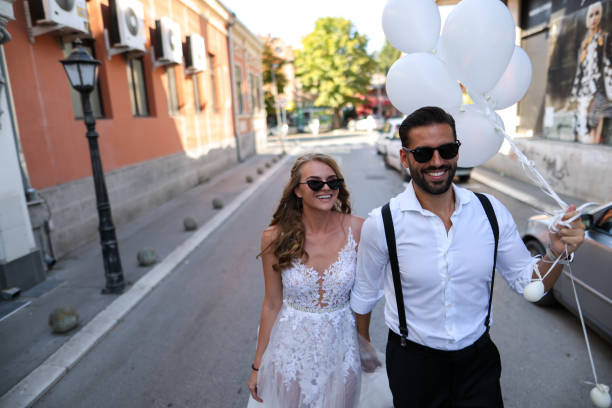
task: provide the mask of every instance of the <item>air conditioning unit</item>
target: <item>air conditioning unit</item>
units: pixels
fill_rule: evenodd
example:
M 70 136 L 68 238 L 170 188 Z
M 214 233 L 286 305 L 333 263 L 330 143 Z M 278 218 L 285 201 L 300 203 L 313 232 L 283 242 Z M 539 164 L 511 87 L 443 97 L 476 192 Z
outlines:
M 156 21 L 156 45 L 155 49 L 157 62 L 163 64 L 173 64 L 171 63 L 181 64 L 183 55 L 182 48 L 182 41 L 180 27 L 178 24 L 167 17 L 163 17 Z
M 57 27 L 57 29 L 62 29 L 67 28 L 74 31 L 85 33 L 89 33 L 88 13 L 87 11 L 86 0 L 30 0 L 29 5 L 31 16 L 35 23 L 39 26 Z
M 131 50 L 146 51 L 146 34 L 144 18 L 144 8 L 141 2 L 137 0 L 110 0 L 109 5 L 113 23 L 110 31 L 110 40 L 112 47 L 129 51 Z
M 188 72 L 193 73 L 203 71 L 206 69 L 206 58 L 207 56 L 204 38 L 197 34 L 192 34 L 186 37 L 186 42 L 185 65 Z

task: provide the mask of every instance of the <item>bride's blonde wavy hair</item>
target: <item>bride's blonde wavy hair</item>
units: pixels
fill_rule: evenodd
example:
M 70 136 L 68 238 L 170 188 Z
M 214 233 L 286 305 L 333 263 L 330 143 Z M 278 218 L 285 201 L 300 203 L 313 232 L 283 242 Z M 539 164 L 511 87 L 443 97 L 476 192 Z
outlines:
M 302 200 L 295 195 L 294 191 L 301 181 L 301 169 L 303 165 L 311 161 L 318 161 L 328 165 L 338 178 L 344 178 L 338 165 L 332 157 L 319 153 L 311 153 L 298 157 L 292 168 L 289 180 L 285 186 L 278 206 L 269 225 L 277 227 L 277 236 L 267 249 L 266 247 L 259 256 L 268 250 L 272 250 L 279 262 L 272 266 L 275 271 L 280 272 L 291 265 L 294 259 L 300 259 L 305 263 L 308 259 L 308 255 L 304 248 L 305 244 L 305 229 L 302 219 Z M 351 209 L 348 191 L 343 183 L 340 187 L 337 199 L 332 210 L 345 214 L 351 214 Z

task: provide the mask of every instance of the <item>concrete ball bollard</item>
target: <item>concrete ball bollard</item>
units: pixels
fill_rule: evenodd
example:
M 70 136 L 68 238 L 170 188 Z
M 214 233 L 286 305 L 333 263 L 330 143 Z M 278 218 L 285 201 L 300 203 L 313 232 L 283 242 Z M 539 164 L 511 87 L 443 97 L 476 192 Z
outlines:
M 193 217 L 187 216 L 189 217 L 185 217 L 183 222 L 184 228 L 187 231 L 193 231 L 197 229 L 198 227 L 198 225 L 196 221 Z
M 149 266 L 155 264 L 157 261 L 157 254 L 154 248 L 143 248 L 138 251 L 137 258 L 138 262 L 140 266 Z
M 60 333 L 58 334 L 66 333 L 78 326 L 79 320 L 79 316 L 75 309 L 71 307 L 60 307 L 55 309 L 50 313 L 48 321 L 49 325 L 52 329 L 54 333 Z
M 268 162 L 266 162 L 265 165 L 266 168 L 270 168 L 271 166 L 272 165 Z
M 273 164 L 277 162 L 277 158 L 275 157 L 274 156 L 271 160 L 271 161 Z
M 261 168 L 257 168 L 257 174 L 261 175 L 262 173 L 263 175 L 264 170 Z
M 224 206 L 224 204 L 222 200 L 218 198 L 216 198 L 212 200 L 212 205 L 214 209 L 222 209 Z
M 245 179 L 247 183 L 252 183 L 254 180 L 252 176 L 248 175 L 247 175 Z

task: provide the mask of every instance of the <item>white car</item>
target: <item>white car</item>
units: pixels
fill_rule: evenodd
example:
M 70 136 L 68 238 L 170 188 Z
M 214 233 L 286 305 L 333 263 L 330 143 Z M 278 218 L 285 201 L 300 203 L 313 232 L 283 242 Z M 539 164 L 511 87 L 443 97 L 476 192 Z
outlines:
M 393 138 L 394 134 L 398 132 L 400 126 L 404 118 L 389 118 L 386 122 L 380 131 L 376 143 L 376 149 L 378 154 L 385 155 L 387 151 L 387 147 L 390 143 Z

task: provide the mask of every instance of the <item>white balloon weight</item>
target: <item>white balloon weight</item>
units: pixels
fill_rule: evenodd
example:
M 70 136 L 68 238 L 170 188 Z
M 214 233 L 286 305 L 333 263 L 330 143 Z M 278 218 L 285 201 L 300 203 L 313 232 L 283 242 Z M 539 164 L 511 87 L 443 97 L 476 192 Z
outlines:
M 545 293 L 543 282 L 539 280 L 537 280 L 526 285 L 524 289 L 524 293 L 523 294 L 525 299 L 531 302 L 536 302 L 540 300 L 544 295 L 544 291 Z
M 434 48 L 439 37 L 441 22 L 439 10 L 434 0 L 388 0 L 383 12 L 382 19 L 383 30 L 388 41 L 396 48 L 405 53 L 410 53 L 424 51 L 429 51 Z
M 609 387 L 603 384 L 598 384 L 591 390 L 590 395 L 593 405 L 598 408 L 606 408 L 610 407 L 612 403 L 612 399 L 609 392 Z
M 477 105 L 464 105 L 450 111 L 455 120 L 457 136 L 461 143 L 459 153 L 458 166 L 463 167 L 474 167 L 484 163 L 495 155 L 498 151 L 503 141 L 503 134 L 495 130 L 495 124 L 497 120 L 501 127 L 503 123 L 496 113 L 492 112 L 488 115 L 483 112 Z
M 490 102 L 494 109 L 504 109 L 516 103 L 524 96 L 528 89 L 532 78 L 532 67 L 528 54 L 520 47 L 516 45 L 511 59 L 504 73 L 493 89 L 488 92 Z
M 425 106 L 437 106 L 447 110 L 451 108 L 460 106 L 462 98 L 461 90 L 457 82 L 449 74 L 444 63 L 431 53 L 411 53 L 403 56 L 392 65 L 387 75 L 386 89 L 389 99 L 396 108 L 405 114 L 409 114 L 418 109 Z
M 514 50 L 515 36 L 515 28 L 512 16 L 507 7 L 499 0 L 462 0 L 448 16 L 444 26 L 441 38 L 443 43 L 446 63 L 452 66 L 451 70 L 458 73 L 458 79 L 470 90 L 483 93 L 492 89 L 505 71 Z

